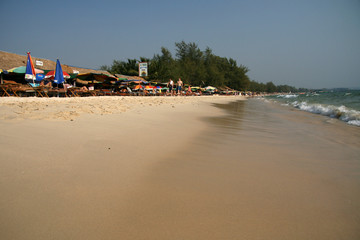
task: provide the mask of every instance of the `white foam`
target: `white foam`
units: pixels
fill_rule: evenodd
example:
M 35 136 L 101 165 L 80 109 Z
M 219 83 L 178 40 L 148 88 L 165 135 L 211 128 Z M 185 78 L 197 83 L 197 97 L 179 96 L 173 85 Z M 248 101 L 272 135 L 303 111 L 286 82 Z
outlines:
M 360 128 L 360 120 L 353 120 L 346 122 L 351 125 L 359 126 Z
M 295 98 L 299 96 L 295 94 L 288 94 L 286 95 L 279 95 L 276 97 L 281 98 L 287 98 L 285 99 L 291 98 Z
M 292 103 L 293 106 L 300 109 L 301 110 L 313 113 L 319 114 L 333 118 L 336 118 L 346 122 L 349 124 L 353 125 L 360 126 L 360 112 L 358 111 L 349 109 L 344 106 L 323 105 L 321 104 L 310 104 L 306 102 L 298 102 L 296 101 Z

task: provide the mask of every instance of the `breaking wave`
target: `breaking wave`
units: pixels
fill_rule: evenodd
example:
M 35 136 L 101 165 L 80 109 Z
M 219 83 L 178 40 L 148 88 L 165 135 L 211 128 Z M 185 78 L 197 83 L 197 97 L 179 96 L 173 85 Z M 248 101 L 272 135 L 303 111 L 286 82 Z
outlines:
M 325 105 L 321 104 L 310 104 L 306 102 L 301 102 L 295 101 L 289 105 L 299 109 L 305 111 L 322 115 L 327 116 L 332 118 L 336 118 L 345 122 L 346 122 L 351 125 L 360 126 L 360 112 L 355 110 L 350 109 L 344 106 Z
M 295 98 L 299 96 L 295 94 L 294 94 L 289 94 L 285 95 L 279 95 L 276 97 L 281 98 L 286 98 L 284 99 Z

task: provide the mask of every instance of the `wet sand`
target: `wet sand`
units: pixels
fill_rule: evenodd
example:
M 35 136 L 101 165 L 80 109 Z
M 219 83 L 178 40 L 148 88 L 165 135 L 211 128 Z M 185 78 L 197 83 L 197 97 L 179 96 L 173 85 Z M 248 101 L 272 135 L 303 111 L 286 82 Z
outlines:
M 48 120 L 45 129 L 41 130 L 42 119 L 10 125 L 11 129 L 5 129 L 7 120 L 0 121 L 3 132 L 0 139 L 2 148 L 0 177 L 1 203 L 0 232 L 4 233 L 5 239 L 227 239 L 360 239 L 360 133 L 359 128 L 328 118 L 275 105 L 254 99 L 234 102 L 213 99 L 205 102 L 144 108 L 138 108 L 123 115 L 100 115 L 63 122 Z M 12 144 L 25 141 L 25 136 L 38 136 L 37 140 L 44 138 L 41 144 L 45 149 L 26 142 L 18 151 Z M 50 141 L 50 136 L 57 136 L 57 147 Z M 18 131 L 14 137 L 13 131 Z
M 243 102 L 215 105 L 227 110 L 227 116 L 205 118 L 212 128 L 199 136 L 186 147 L 169 156 L 161 163 L 153 167 L 141 187 L 129 202 L 128 207 L 124 212 L 126 220 L 120 223 L 125 239 L 309 239 L 359 239 L 360 235 L 360 157 L 360 133 L 358 128 L 320 116 L 272 105 L 256 100 L 251 100 Z

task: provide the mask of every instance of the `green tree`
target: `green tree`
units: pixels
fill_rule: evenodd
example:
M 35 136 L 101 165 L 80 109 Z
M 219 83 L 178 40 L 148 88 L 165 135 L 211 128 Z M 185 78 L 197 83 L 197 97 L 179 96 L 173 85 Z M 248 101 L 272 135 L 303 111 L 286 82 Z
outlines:
M 186 43 L 183 41 L 179 43 L 175 43 L 176 48 L 176 54 L 177 60 L 176 58 L 178 73 L 185 83 L 188 83 L 192 85 L 204 85 L 206 80 L 206 71 L 204 66 L 203 53 L 198 47 L 196 43 Z
M 161 50 L 162 54 L 161 55 L 157 54 L 150 60 L 149 71 L 149 75 L 150 79 L 155 80 L 168 81 L 169 78 L 174 78 L 175 66 L 176 68 L 175 62 L 170 52 L 167 48 L 162 47 Z
M 155 54 L 151 60 L 141 56 L 139 60 L 135 59 L 127 59 L 127 61 L 120 61 L 114 60 L 112 66 L 101 66 L 101 69 L 109 72 L 113 74 L 120 73 L 126 75 L 138 75 L 138 62 L 149 62 L 148 71 L 149 75 L 148 80 L 158 80 L 163 82 L 167 82 L 171 78 L 175 80 L 180 77 L 186 83 L 199 86 L 211 85 L 216 87 L 227 86 L 234 89 L 245 91 L 249 90 L 255 92 L 295 92 L 299 89 L 286 85 L 282 85 L 276 86 L 272 81 L 265 84 L 250 80 L 248 76 L 249 68 L 241 64 L 239 66 L 233 58 L 220 57 L 214 54 L 208 46 L 204 52 L 200 50 L 197 44 L 192 42 L 188 43 L 183 41 L 175 43 L 176 53 L 174 59 L 171 53 L 166 47 L 161 47 L 161 54 Z
M 207 47 L 204 53 L 204 64 L 206 73 L 205 80 L 205 85 L 218 86 L 220 86 L 224 85 L 225 79 L 225 72 L 222 70 L 224 69 L 223 65 L 224 65 L 226 61 L 225 59 L 220 57 L 213 54 L 211 49 Z
M 266 84 L 266 92 L 271 93 L 273 93 L 277 91 L 277 88 L 274 83 L 273 85 L 273 82 L 269 82 L 267 83 Z
M 248 90 L 254 92 L 266 92 L 266 85 L 262 83 L 259 83 L 255 81 L 250 81 L 250 85 Z

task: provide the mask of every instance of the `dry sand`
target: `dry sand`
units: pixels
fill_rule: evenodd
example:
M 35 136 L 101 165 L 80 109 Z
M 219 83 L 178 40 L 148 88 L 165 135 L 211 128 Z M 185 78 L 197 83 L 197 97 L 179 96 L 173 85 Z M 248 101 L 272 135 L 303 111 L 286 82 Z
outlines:
M 0 147 L 0 229 L 1 239 L 317 239 L 360 239 L 360 202 L 359 129 L 315 115 L 287 110 L 252 100 L 227 103 L 245 98 L 237 97 L 96 97 L 92 98 L 50 99 L 26 98 L 0 98 Z
M 143 184 L 142 177 L 153 164 L 172 152 L 205 129 L 205 125 L 200 121 L 200 117 L 218 114 L 222 111 L 211 108 L 210 102 L 227 102 L 241 97 L 91 97 L 87 98 L 0 98 L 0 147 L 0 233 L 3 239 L 100 239 L 104 236 L 115 239 L 120 236 L 116 224 L 122 216 L 120 211 L 137 185 Z

